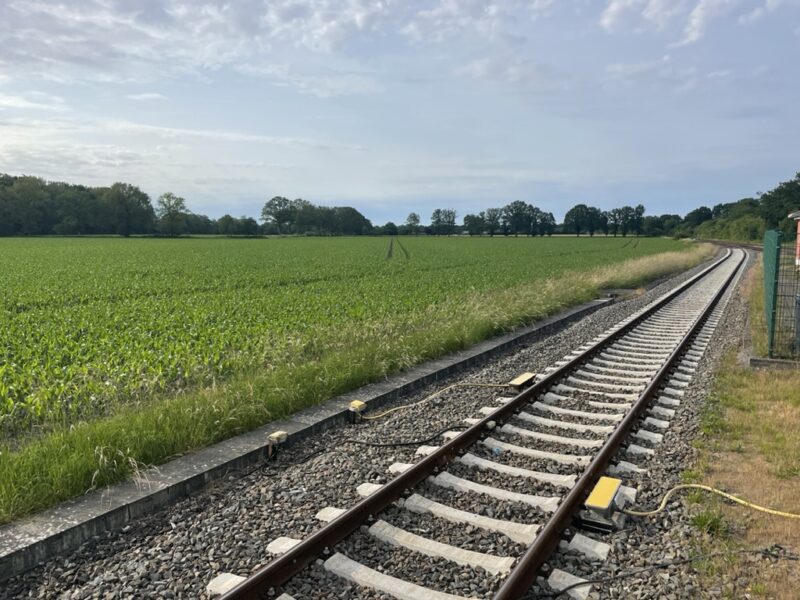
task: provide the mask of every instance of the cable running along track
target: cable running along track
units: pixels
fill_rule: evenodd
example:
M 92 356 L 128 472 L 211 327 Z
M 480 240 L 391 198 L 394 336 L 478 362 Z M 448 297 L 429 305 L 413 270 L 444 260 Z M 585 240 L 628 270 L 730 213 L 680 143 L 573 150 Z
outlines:
M 454 599 L 458 596 L 425 588 L 360 564 L 335 550 L 335 545 L 373 519 L 369 533 L 385 542 L 417 551 L 424 547 L 434 555 L 506 575 L 494 596 L 495 600 L 516 600 L 526 594 L 600 476 L 638 467 L 625 461 L 612 464 L 620 448 L 631 441 L 658 440 L 699 361 L 722 311 L 721 300 L 745 262 L 746 252 L 728 249 L 719 260 L 538 375 L 536 383 L 499 405 L 482 408 L 479 415 L 465 415 L 466 431 L 445 433 L 440 447 L 420 447 L 416 464 L 393 464 L 389 471 L 400 474 L 383 486 L 365 484 L 359 492 L 364 498 L 350 509 L 321 511 L 319 518 L 328 523 L 301 541 L 222 596 L 222 600 L 252 600 L 265 598 L 268 590 L 276 590 L 320 556 L 329 555 L 323 566 L 332 573 L 402 600 L 420 598 Z M 404 508 L 503 534 L 528 546 L 523 555 L 513 558 L 469 552 L 412 534 L 380 520 L 380 513 L 398 500 Z M 460 492 L 489 494 L 534 506 L 544 515 L 541 523 L 502 521 L 457 510 L 424 497 L 416 489 L 425 481 Z M 453 462 L 542 483 L 543 493 L 514 495 L 452 475 L 446 470 Z M 551 464 L 546 473 L 518 466 L 529 457 L 532 465 Z M 537 449 L 537 445 L 564 447 L 563 453 Z M 651 453 L 635 444 L 627 447 L 627 452 Z M 498 461 L 479 458 L 488 449 Z M 511 456 L 516 468 L 499 461 Z M 553 495 L 554 486 L 561 495 Z

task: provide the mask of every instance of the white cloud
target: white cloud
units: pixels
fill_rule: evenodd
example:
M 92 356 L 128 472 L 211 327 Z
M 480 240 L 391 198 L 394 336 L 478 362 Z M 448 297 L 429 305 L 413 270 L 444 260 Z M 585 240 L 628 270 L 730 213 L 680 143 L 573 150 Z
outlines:
M 256 64 L 246 63 L 235 67 L 238 72 L 248 75 L 266 78 L 276 85 L 284 87 L 291 87 L 300 93 L 325 98 L 339 96 L 361 94 L 370 94 L 382 91 L 382 87 L 375 78 L 356 73 L 338 72 L 316 75 L 298 75 L 288 64 Z
M 194 129 L 158 126 L 133 122 L 124 120 L 95 121 L 91 126 L 102 131 L 135 134 L 150 135 L 165 139 L 178 140 L 184 140 L 201 139 L 211 141 L 244 142 L 262 143 L 281 146 L 294 146 L 313 149 L 329 149 L 334 148 L 354 150 L 362 150 L 362 146 L 298 137 L 273 136 L 218 130 Z
M 634 9 L 640 9 L 643 3 L 642 0 L 609 0 L 601 16 L 600 22 L 601 26 L 607 30 L 611 31 L 620 26 L 624 19 L 629 16 Z
M 610 88 L 621 85 L 628 87 L 650 88 L 660 90 L 665 89 L 674 93 L 686 93 L 696 88 L 699 84 L 701 79 L 696 68 L 692 66 L 682 66 L 675 64 L 670 55 L 666 55 L 659 59 L 634 63 L 614 63 L 606 66 L 605 70 L 609 78 L 605 83 L 605 87 Z M 706 75 L 709 78 L 726 76 L 722 70 Z
M 536 92 L 549 92 L 567 89 L 569 81 L 550 67 L 521 57 L 497 57 L 486 57 L 474 60 L 457 69 L 456 74 L 469 77 L 473 79 L 494 82 L 499 82 L 514 87 L 520 87 Z
M 158 144 L 157 140 L 168 140 L 173 143 L 183 141 L 187 142 L 186 148 L 191 148 L 190 142 L 201 140 L 220 142 L 253 143 L 281 147 L 292 147 L 310 150 L 323 150 L 336 149 L 358 151 L 365 149 L 358 145 L 303 137 L 275 136 L 239 132 L 235 131 L 170 127 L 152 125 L 121 119 L 36 119 L 15 118 L 0 121 L 0 140 L 7 141 L 13 137 L 20 140 L 28 139 L 60 136 L 62 139 L 69 136 L 101 136 L 118 135 L 137 136 Z
M 672 19 L 685 10 L 687 4 L 687 0 L 650 0 L 642 13 L 644 19 L 655 26 L 658 30 L 664 29 L 672 20 Z
M 152 168 L 160 168 L 157 161 L 164 158 L 151 152 L 135 148 L 124 142 L 90 141 L 86 126 L 77 126 L 67 120 L 48 120 L 16 118 L 0 121 L 0 164 L 4 164 L 4 170 L 20 173 L 29 173 L 55 179 L 68 179 L 85 183 L 104 181 L 114 172 L 126 171 L 150 163 Z M 87 182 L 81 181 L 85 177 L 92 181 Z
M 417 43 L 440 43 L 450 39 L 468 36 L 474 36 L 480 39 L 493 40 L 501 39 L 520 40 L 530 35 L 530 23 L 549 13 L 556 4 L 554 0 L 505 0 L 501 2 L 488 3 L 483 0 L 439 0 L 425 3 L 425 7 L 417 10 L 401 24 L 401 31 Z
M 8 109 L 27 110 L 58 111 L 63 111 L 67 109 L 63 98 L 39 92 L 29 92 L 26 96 L 0 93 L 0 110 Z
M 606 72 L 614 78 L 628 80 L 640 77 L 662 69 L 671 59 L 669 55 L 666 55 L 661 58 L 656 60 L 636 63 L 616 63 L 610 64 L 605 67 Z
M 475 41 L 506 42 L 525 39 L 534 20 L 555 10 L 556 0 L 510 0 L 493 4 L 480 0 L 303 0 L 200 0 L 188 4 L 180 0 L 63 0 L 55 4 L 40 0 L 0 1 L 0 68 L 11 80 L 33 78 L 61 84 L 78 82 L 151 83 L 167 78 L 194 77 L 205 80 L 221 69 L 231 69 L 246 75 L 269 79 L 276 85 L 321 98 L 382 92 L 384 88 L 376 76 L 350 63 L 392 52 L 400 45 L 430 45 L 469 37 Z M 132 93 L 127 98 L 137 101 L 165 100 L 161 93 Z
M 3 119 L 0 112 L 0 163 L 7 172 L 36 174 L 53 180 L 65 180 L 91 185 L 107 185 L 114 181 L 127 181 L 141 185 L 151 193 L 180 188 L 194 198 L 211 197 L 217 210 L 221 199 L 258 189 L 295 189 L 301 177 L 296 174 L 296 164 L 305 169 L 303 179 L 307 179 L 308 163 L 321 152 L 328 162 L 352 156 L 357 146 L 312 139 L 246 134 L 234 131 L 164 127 L 120 120 L 16 117 Z M 321 190 L 329 183 L 327 173 L 313 179 Z M 215 179 L 227 178 L 227 186 L 209 183 Z M 206 179 L 208 186 L 196 183 Z
M 476 162 L 450 161 L 433 161 L 423 164 L 406 165 L 404 171 L 417 174 L 407 178 L 410 182 L 427 183 L 427 184 L 438 183 L 444 186 L 444 191 L 452 190 L 456 186 L 465 181 L 485 181 L 493 185 L 503 181 L 550 183 L 568 181 L 570 173 L 565 170 L 554 170 L 538 169 L 516 165 L 488 164 Z
M 775 11 L 784 3 L 783 0 L 764 0 L 763 4 L 755 8 L 749 12 L 741 15 L 738 20 L 740 24 L 748 24 L 759 20 L 766 15 Z
M 262 21 L 269 36 L 281 39 L 290 43 L 299 44 L 314 51 L 330 52 L 356 38 L 368 36 L 378 31 L 387 22 L 396 16 L 396 6 L 389 2 L 373 2 L 369 0 L 351 0 L 343 3 L 332 0 L 314 0 L 303 4 L 285 0 L 281 2 L 268 2 L 264 5 L 265 11 Z
M 663 29 L 679 14 L 685 11 L 687 0 L 609 0 L 601 16 L 600 21 L 601 26 L 608 31 L 614 31 L 620 29 L 625 25 L 631 25 L 635 31 L 639 31 L 653 28 L 657 30 Z
M 52 80 L 149 81 L 177 73 L 212 71 L 265 56 L 276 46 L 299 46 L 315 51 L 328 52 L 357 37 L 374 31 L 380 19 L 389 13 L 390 3 L 376 3 L 366 0 L 351 0 L 344 6 L 334 0 L 314 0 L 301 4 L 293 0 L 243 0 L 232 3 L 215 0 L 186 4 L 176 0 L 158 1 L 118 0 L 66 0 L 57 4 L 30 0 L 0 4 L 0 62 L 18 74 L 35 74 Z
M 126 97 L 131 100 L 140 101 L 160 101 L 167 100 L 166 96 L 159 93 L 149 92 L 145 92 L 147 93 L 131 94 Z
M 715 70 L 710 72 L 705 76 L 709 79 L 726 79 L 732 76 L 732 71 L 728 69 L 722 69 L 720 70 Z
M 712 21 L 721 16 L 736 4 L 738 0 L 700 0 L 689 15 L 688 20 L 684 29 L 684 37 L 674 45 L 679 46 L 691 44 L 701 39 Z
M 85 177 L 108 176 L 109 171 L 126 170 L 150 163 L 153 157 L 141 152 L 137 152 L 125 147 L 107 144 L 77 144 L 52 141 L 33 145 L 0 145 L 0 158 L 4 164 L 21 173 L 34 173 L 41 176 L 60 179 L 67 177 L 71 179 Z
M 600 17 L 600 25 L 609 32 L 624 30 L 639 32 L 654 30 L 660 31 L 665 29 L 675 20 L 688 12 L 683 29 L 683 37 L 672 46 L 688 45 L 697 41 L 704 36 L 710 24 L 740 3 L 740 0 L 608 0 Z M 758 19 L 766 13 L 775 11 L 784 0 L 762 0 L 763 4 L 740 18 L 740 22 Z

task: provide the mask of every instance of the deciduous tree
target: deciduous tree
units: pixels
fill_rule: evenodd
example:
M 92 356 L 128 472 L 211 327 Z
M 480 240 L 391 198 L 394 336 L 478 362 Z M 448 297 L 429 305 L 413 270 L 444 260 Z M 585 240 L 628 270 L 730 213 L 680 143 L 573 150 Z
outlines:
M 408 216 L 405 222 L 405 225 L 408 229 L 409 233 L 416 235 L 419 233 L 420 223 L 420 216 L 415 212 L 411 212 Z
M 539 219 L 538 226 L 538 231 L 540 236 L 545 236 L 543 235 L 551 236 L 555 230 L 556 226 L 556 221 L 553 214 L 549 212 L 542 212 Z
M 152 231 L 155 218 L 154 210 L 149 197 L 137 187 L 126 183 L 119 182 L 112 185 L 104 195 L 105 200 L 109 207 L 113 228 L 115 232 L 126 237 L 136 233 L 147 233 Z
M 287 233 L 290 226 L 293 214 L 293 207 L 292 203 L 288 198 L 280 196 L 275 196 L 265 203 L 261 213 L 261 222 L 274 224 L 277 228 L 279 233 Z
M 452 235 L 455 231 L 456 227 L 456 223 L 457 213 L 455 209 L 442 209 L 441 213 L 442 223 L 443 228 L 445 235 Z
M 501 222 L 505 233 L 517 235 L 521 234 L 526 235 L 530 232 L 530 218 L 529 205 L 522 201 L 518 200 L 512 202 L 505 206 L 502 210 Z
M 464 227 L 471 236 L 482 235 L 485 225 L 484 219 L 481 215 L 469 214 L 463 218 Z
M 589 211 L 587 205 L 583 204 L 578 204 L 570 209 L 566 214 L 564 220 L 565 229 L 576 234 L 576 236 L 580 236 L 581 232 L 587 229 L 589 217 Z
M 490 236 L 492 236 L 499 231 L 501 224 L 501 219 L 502 211 L 498 208 L 490 208 L 480 213 L 480 214 L 485 224 L 486 230 Z
M 178 196 L 170 192 L 166 192 L 159 197 L 157 204 L 156 213 L 159 219 L 159 226 L 162 232 L 171 237 L 179 235 L 184 231 L 186 222 L 185 218 L 188 212 L 184 198 Z

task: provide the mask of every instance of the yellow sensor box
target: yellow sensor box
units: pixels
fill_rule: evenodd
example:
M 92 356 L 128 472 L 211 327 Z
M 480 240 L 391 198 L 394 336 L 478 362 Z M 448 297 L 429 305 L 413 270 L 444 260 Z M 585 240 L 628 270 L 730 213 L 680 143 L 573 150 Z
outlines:
M 585 507 L 590 510 L 597 512 L 606 516 L 610 516 L 614 509 L 614 500 L 622 484 L 621 480 L 604 476 L 600 478 L 590 494 L 585 503 Z

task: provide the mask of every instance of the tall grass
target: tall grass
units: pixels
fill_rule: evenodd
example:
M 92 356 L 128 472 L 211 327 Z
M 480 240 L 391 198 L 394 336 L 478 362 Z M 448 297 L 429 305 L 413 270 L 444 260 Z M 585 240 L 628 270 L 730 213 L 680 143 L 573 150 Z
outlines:
M 751 270 L 744 287 L 749 299 L 749 307 L 748 318 L 750 327 L 749 331 L 753 355 L 766 358 L 768 351 L 767 327 L 764 306 L 764 279 L 762 258 L 759 254 L 757 262 Z
M 159 465 L 170 458 L 241 433 L 420 362 L 465 347 L 493 335 L 536 320 L 574 304 L 596 297 L 601 288 L 638 286 L 645 281 L 685 269 L 710 257 L 714 247 L 699 245 L 682 252 L 672 252 L 640 258 L 588 271 L 575 271 L 509 289 L 476 293 L 464 299 L 443 301 L 397 319 L 342 327 L 319 328 L 313 345 L 294 348 L 278 363 L 237 373 L 222 383 L 184 390 L 180 394 L 121 407 L 115 415 L 99 420 L 71 425 L 15 447 L 0 450 L 0 522 L 6 522 L 99 487 L 124 479 L 147 465 Z

